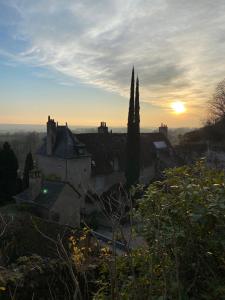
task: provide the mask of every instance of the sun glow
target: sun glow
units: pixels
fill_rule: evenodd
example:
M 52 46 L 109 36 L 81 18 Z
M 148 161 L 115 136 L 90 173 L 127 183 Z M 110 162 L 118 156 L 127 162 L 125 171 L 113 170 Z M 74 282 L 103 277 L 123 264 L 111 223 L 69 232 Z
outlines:
M 174 111 L 175 113 L 180 114 L 185 112 L 186 110 L 184 103 L 180 102 L 173 102 L 172 104 L 171 102 L 171 107 Z

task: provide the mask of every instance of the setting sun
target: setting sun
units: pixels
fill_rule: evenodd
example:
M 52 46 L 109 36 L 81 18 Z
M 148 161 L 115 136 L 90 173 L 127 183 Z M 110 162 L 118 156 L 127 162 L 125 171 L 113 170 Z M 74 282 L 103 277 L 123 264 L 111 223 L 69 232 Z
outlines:
M 175 102 L 171 103 L 171 106 L 175 113 L 180 114 L 180 113 L 184 113 L 186 110 L 184 103 L 180 102 Z

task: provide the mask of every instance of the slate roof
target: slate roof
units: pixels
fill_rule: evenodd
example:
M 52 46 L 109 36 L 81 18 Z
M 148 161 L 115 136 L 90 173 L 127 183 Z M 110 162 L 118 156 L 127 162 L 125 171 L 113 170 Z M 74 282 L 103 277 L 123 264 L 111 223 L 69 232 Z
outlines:
M 113 162 L 115 158 L 117 158 L 120 170 L 125 170 L 126 152 L 126 134 L 116 133 L 101 134 L 97 133 L 90 133 L 88 134 L 77 134 L 78 139 L 86 146 L 88 152 L 91 154 L 93 162 L 93 168 L 94 174 L 105 174 L 113 172 Z M 164 154 L 169 156 L 172 148 L 167 138 L 161 133 L 142 133 L 141 136 L 141 156 L 140 154 L 142 168 L 150 165 L 154 162 L 159 151 L 164 152 Z M 164 142 L 167 148 L 161 149 L 157 149 L 153 142 Z
M 92 156 L 92 167 L 93 175 L 102 174 L 108 174 L 115 171 L 114 164 L 117 163 L 120 171 L 124 171 L 126 158 L 126 133 L 99 133 L 73 134 L 67 126 L 57 126 L 56 142 L 53 151 L 53 156 L 65 159 L 79 158 L 85 156 Z M 151 165 L 156 159 L 159 152 L 163 152 L 164 158 L 170 157 L 172 147 L 165 135 L 161 133 L 141 133 L 141 149 L 140 162 L 142 168 Z M 40 155 L 47 155 L 46 150 L 46 139 L 45 137 L 43 144 L 37 152 Z M 156 147 L 160 145 L 163 144 L 167 147 Z
M 44 181 L 42 185 L 41 191 L 39 195 L 34 201 L 36 203 L 49 209 L 52 207 L 57 200 L 59 195 L 65 186 L 66 183 L 57 181 Z
M 87 156 L 89 155 L 86 150 L 85 145 L 80 142 L 77 138 L 77 137 L 73 135 L 69 128 L 66 126 L 57 126 L 56 141 L 53 151 L 53 156 L 66 159 L 78 158 L 82 156 Z M 37 154 L 46 156 L 47 154 L 47 137 L 45 137 L 42 146 L 38 149 Z
M 37 204 L 38 206 L 42 206 L 48 209 L 49 209 L 54 205 L 63 189 L 66 185 L 69 185 L 74 191 L 77 195 L 78 197 L 82 196 L 80 194 L 69 182 L 57 181 L 44 180 L 42 183 L 39 195 L 37 196 L 35 200 L 31 201 L 31 194 L 29 188 L 22 192 L 14 196 L 14 198 L 18 203 L 22 203 L 23 202 L 28 203 L 28 202 Z
M 45 207 L 49 209 L 50 208 L 52 207 L 58 198 L 59 195 L 67 183 L 58 181 L 44 181 L 42 184 L 41 188 L 40 193 L 35 200 L 31 201 L 31 193 L 29 189 L 27 189 L 24 191 L 14 196 L 15 200 L 20 203 L 23 202 L 28 202 L 33 203 L 33 202 L 37 204 Z

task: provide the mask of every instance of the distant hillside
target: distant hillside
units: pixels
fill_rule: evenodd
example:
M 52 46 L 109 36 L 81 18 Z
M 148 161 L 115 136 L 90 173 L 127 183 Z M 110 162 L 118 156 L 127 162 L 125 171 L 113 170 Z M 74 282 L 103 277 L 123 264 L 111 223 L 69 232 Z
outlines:
M 209 151 L 224 152 L 225 146 L 225 121 L 221 121 L 213 124 L 208 124 L 202 127 L 203 128 L 196 129 L 186 133 L 179 137 L 179 144 L 176 145 L 175 150 L 177 154 L 180 158 L 182 162 L 187 164 L 192 163 L 198 159 L 202 157 L 208 157 Z
M 11 133 L 25 132 L 23 133 L 30 132 L 34 132 L 32 131 L 39 132 L 46 132 L 46 127 L 44 123 L 44 125 L 36 124 L 0 124 L 0 134 L 8 133 L 13 134 Z M 97 126 L 87 126 L 71 125 L 69 124 L 70 129 L 76 133 L 88 133 L 97 132 L 98 124 L 95 125 Z M 123 133 L 127 131 L 127 127 L 109 127 L 109 130 L 111 130 L 116 133 Z M 142 132 L 151 132 L 157 129 L 156 127 L 146 127 L 141 129 Z
M 197 129 L 189 128 L 181 127 L 183 128 L 169 128 L 168 135 L 168 137 L 172 145 L 176 145 L 180 143 L 180 138 L 185 134 L 194 130 L 195 130 Z
M 180 144 L 187 144 L 206 143 L 210 142 L 214 144 L 224 144 L 225 142 L 225 119 L 220 121 L 213 124 L 208 124 L 204 126 L 203 127 L 186 133 L 182 136 L 180 138 Z

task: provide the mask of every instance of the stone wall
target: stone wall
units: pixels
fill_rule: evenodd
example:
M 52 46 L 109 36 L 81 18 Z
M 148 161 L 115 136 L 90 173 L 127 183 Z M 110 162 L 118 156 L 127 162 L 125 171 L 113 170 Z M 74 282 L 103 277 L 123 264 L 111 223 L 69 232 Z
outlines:
M 90 181 L 90 190 L 99 195 L 106 191 L 111 187 L 116 184 L 121 183 L 125 183 L 125 177 L 123 172 L 113 172 L 113 173 L 102 175 L 93 176 Z
M 81 192 L 85 192 L 85 191 L 89 186 L 89 182 L 91 175 L 91 157 L 84 157 L 72 159 L 67 160 L 51 156 L 45 156 L 37 155 L 37 159 L 38 167 L 43 174 L 47 178 L 57 179 L 63 181 L 67 181 L 71 183 L 75 188 Z
M 112 172 L 114 173 L 104 175 L 100 175 L 92 177 L 90 183 L 90 189 L 94 192 L 99 195 L 106 191 L 111 187 L 114 185 L 119 183 L 124 184 L 125 182 L 125 177 L 124 172 Z M 147 184 L 154 178 L 155 174 L 155 165 L 153 164 L 149 166 L 140 170 L 140 183 L 143 184 Z
M 59 195 L 56 201 L 50 211 L 51 216 L 58 216 L 58 220 L 57 221 L 62 224 L 67 224 L 71 226 L 79 227 L 80 225 L 80 212 L 81 200 L 82 200 L 74 190 L 67 184 L 65 186 Z
M 125 177 L 124 172 L 116 171 L 112 173 L 103 175 L 91 176 L 91 157 L 86 157 L 75 159 L 66 160 L 55 157 L 47 156 L 40 156 L 40 154 L 37 158 L 38 163 L 38 167 L 45 176 L 46 177 L 50 177 L 64 181 L 70 182 L 81 194 L 85 194 L 88 189 L 95 193 L 99 195 L 106 191 L 114 185 L 119 183 L 124 184 L 125 182 Z M 154 178 L 155 174 L 155 165 L 154 164 L 142 169 L 140 173 L 140 183 L 147 184 Z
M 68 160 L 67 169 L 68 169 L 67 174 L 67 181 L 69 181 L 81 194 L 86 193 L 86 192 L 89 188 L 89 184 L 91 176 L 91 158 L 89 157 L 84 157 L 78 159 Z

